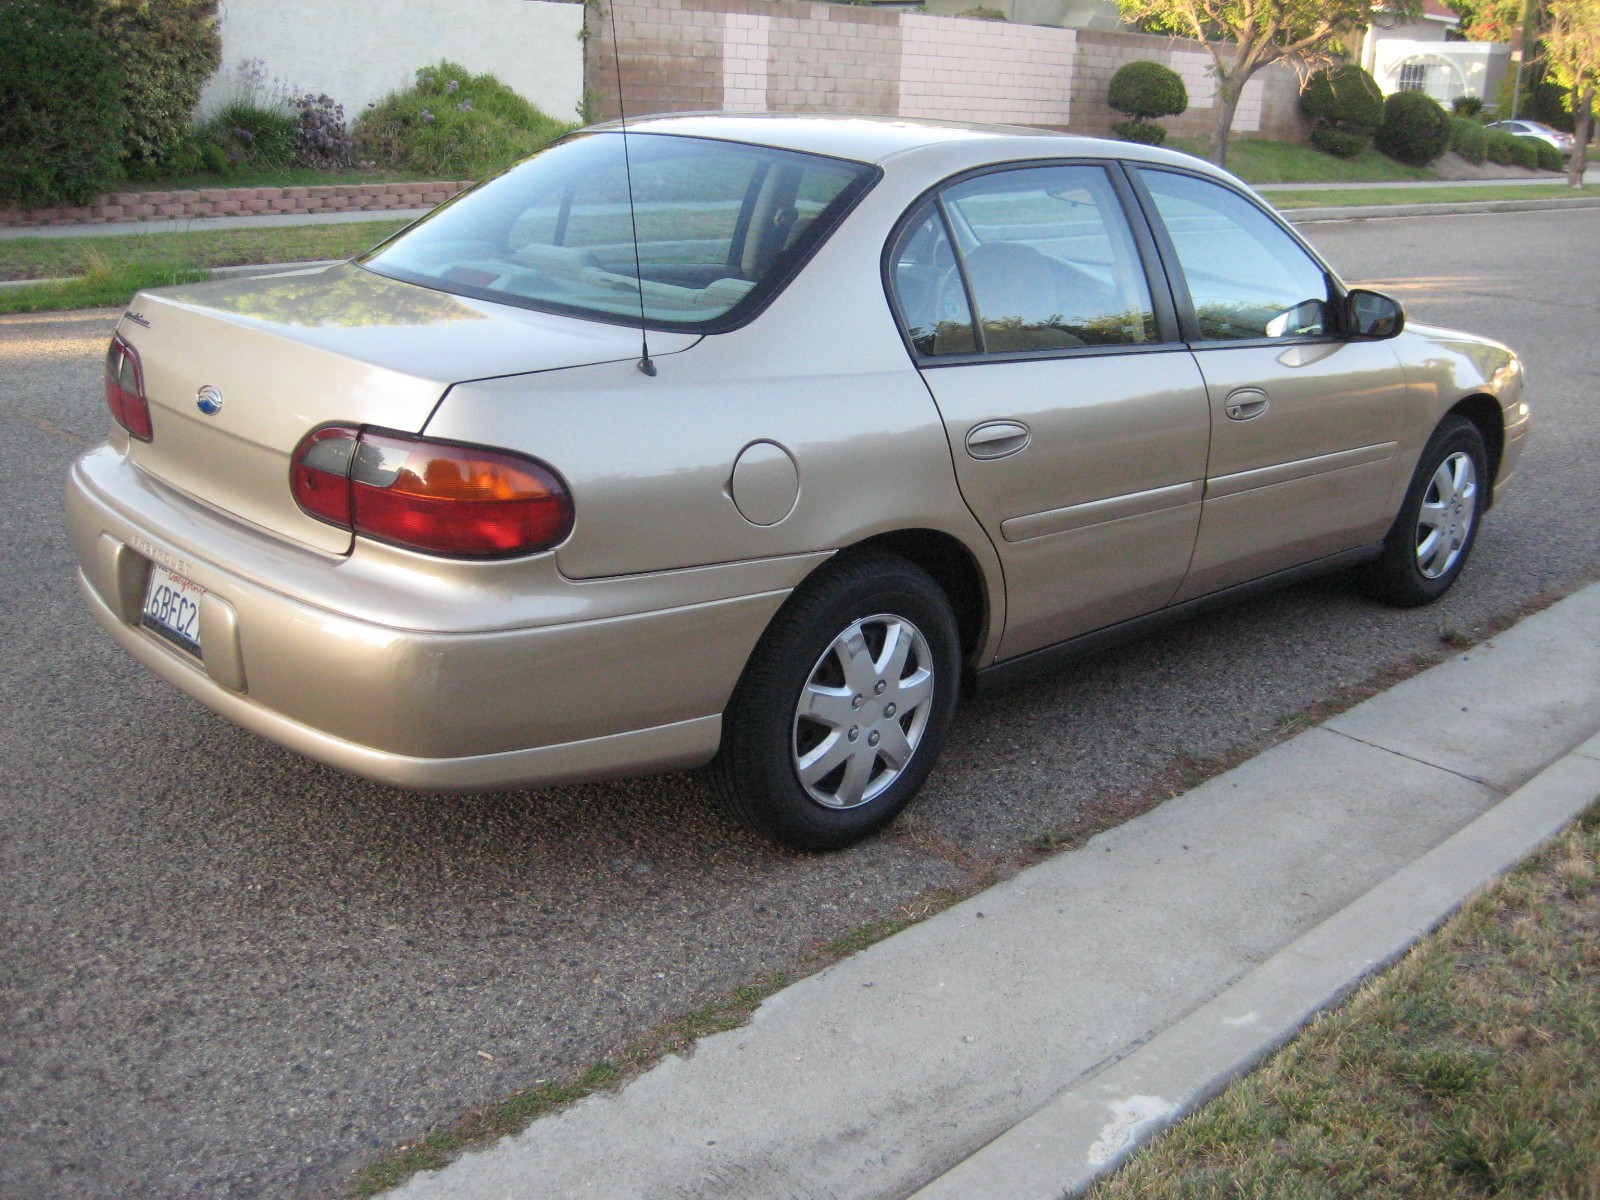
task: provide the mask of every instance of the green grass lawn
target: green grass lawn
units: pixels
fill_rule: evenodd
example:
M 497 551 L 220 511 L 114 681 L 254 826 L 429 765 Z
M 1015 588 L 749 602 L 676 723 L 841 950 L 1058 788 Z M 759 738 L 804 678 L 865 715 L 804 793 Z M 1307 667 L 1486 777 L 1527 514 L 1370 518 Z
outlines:
M 0 291 L 0 313 L 123 305 L 139 289 L 189 282 L 204 278 L 206 269 L 222 266 L 346 258 L 361 253 L 407 224 L 402 219 L 345 223 L 122 236 L 0 239 L 0 280 L 60 278 L 65 282 Z
M 1089 1200 L 1274 1197 L 1283 1200 L 1535 1200 L 1600 1196 L 1600 902 L 1600 808 L 1598 804 L 1556 843 L 1484 895 L 1341 1009 L 1317 1020 L 1297 1041 L 1134 1157 L 1121 1170 L 1089 1191 Z
M 1369 148 L 1360 155 L 1350 159 L 1340 159 L 1309 146 L 1251 138 L 1231 138 L 1229 144 L 1227 169 L 1249 183 L 1304 183 L 1386 181 L 1427 181 L 1437 178 L 1431 171 L 1398 163 Z M 1209 154 L 1209 139 L 1170 138 L 1167 147 L 1204 158 Z
M 1393 189 L 1379 187 L 1329 191 L 1275 191 L 1264 194 L 1271 204 L 1283 210 L 1313 207 L 1340 207 L 1369 205 L 1542 199 L 1600 195 L 1600 188 L 1592 187 L 1576 190 L 1563 183 L 1515 185 L 1497 185 L 1491 182 L 1481 186 Z

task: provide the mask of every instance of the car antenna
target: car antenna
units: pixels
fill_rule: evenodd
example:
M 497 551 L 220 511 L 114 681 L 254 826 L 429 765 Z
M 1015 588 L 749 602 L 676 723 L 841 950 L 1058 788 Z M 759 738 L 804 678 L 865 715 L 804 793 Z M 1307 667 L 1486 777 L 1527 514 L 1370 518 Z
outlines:
M 614 2 L 608 14 L 613 47 L 614 65 L 616 78 L 630 222 L 638 292 L 642 356 L 637 365 L 639 370 L 649 377 L 657 376 L 657 369 L 649 354 L 642 273 L 629 152 L 628 137 L 615 7 Z

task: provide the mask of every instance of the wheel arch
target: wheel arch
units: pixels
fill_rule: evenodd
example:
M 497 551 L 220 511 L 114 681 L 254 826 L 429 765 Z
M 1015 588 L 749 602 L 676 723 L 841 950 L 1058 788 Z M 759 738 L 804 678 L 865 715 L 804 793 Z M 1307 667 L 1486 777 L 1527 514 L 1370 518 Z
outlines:
M 1457 402 L 1446 415 L 1459 415 L 1470 421 L 1478 430 L 1484 441 L 1488 457 L 1484 512 L 1492 505 L 1495 490 L 1494 483 L 1498 477 L 1505 446 L 1504 416 L 1499 401 L 1486 393 L 1475 393 Z
M 960 636 L 962 660 L 971 669 L 987 641 L 995 611 L 982 567 L 967 546 L 951 534 L 924 528 L 911 528 L 879 534 L 842 549 L 841 554 L 873 550 L 893 553 L 915 564 L 931 576 L 948 598 L 955 615 Z

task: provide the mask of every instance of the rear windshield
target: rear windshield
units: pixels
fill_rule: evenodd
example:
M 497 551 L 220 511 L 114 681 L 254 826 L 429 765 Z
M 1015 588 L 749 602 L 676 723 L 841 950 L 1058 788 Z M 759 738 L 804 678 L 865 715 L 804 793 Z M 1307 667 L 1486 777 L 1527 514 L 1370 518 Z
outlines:
M 863 164 L 756 146 L 673 135 L 628 134 L 634 204 L 631 219 L 622 135 L 606 131 L 566 139 L 481 185 L 362 259 L 362 265 L 388 276 L 448 292 L 618 322 L 639 321 L 641 298 L 647 323 L 655 328 L 709 331 L 737 324 L 779 289 L 875 178 L 875 170 Z

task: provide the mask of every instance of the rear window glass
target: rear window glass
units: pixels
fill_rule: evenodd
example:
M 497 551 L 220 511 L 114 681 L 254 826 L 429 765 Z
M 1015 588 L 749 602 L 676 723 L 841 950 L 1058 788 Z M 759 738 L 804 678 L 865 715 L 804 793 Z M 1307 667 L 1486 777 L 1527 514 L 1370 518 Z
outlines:
M 389 276 L 454 293 L 616 321 L 638 321 L 642 294 L 644 316 L 652 327 L 678 329 L 728 328 L 771 296 L 869 185 L 876 173 L 863 164 L 756 146 L 671 135 L 630 133 L 626 142 L 632 177 L 631 214 L 622 135 L 613 132 L 583 135 L 558 143 L 470 192 L 364 258 L 363 265 Z

